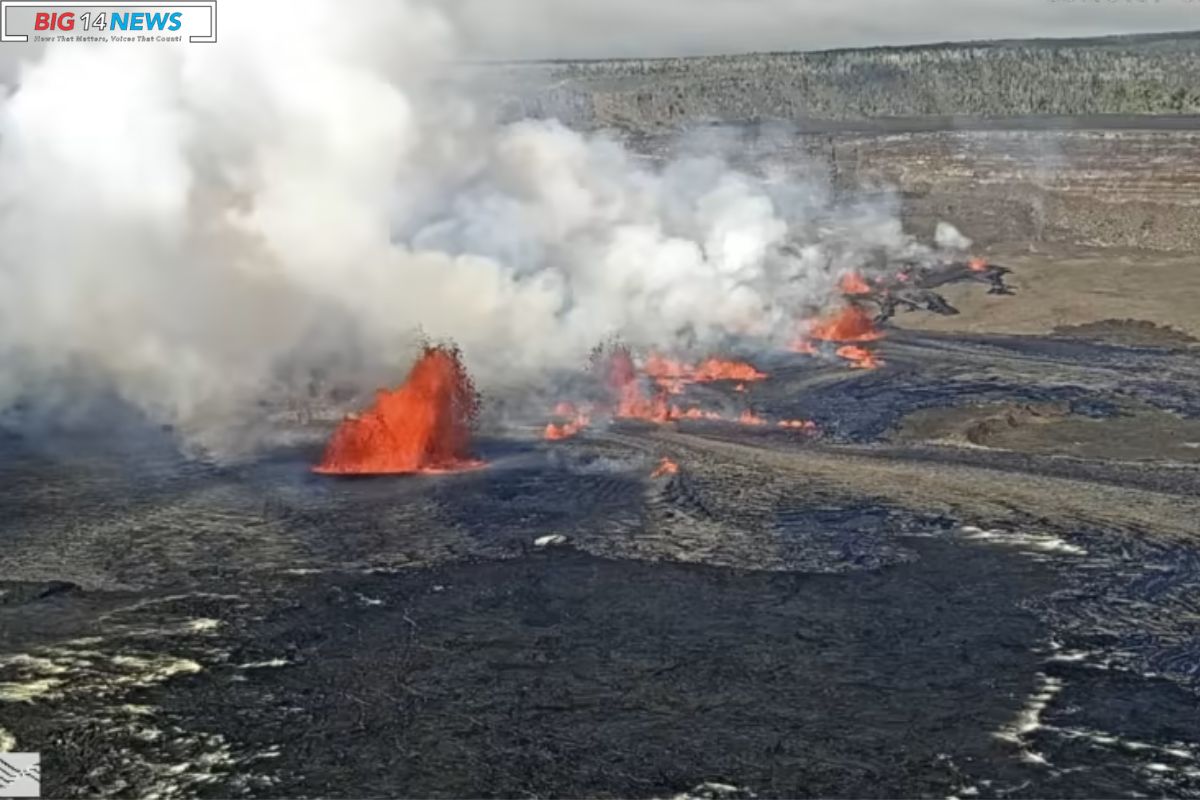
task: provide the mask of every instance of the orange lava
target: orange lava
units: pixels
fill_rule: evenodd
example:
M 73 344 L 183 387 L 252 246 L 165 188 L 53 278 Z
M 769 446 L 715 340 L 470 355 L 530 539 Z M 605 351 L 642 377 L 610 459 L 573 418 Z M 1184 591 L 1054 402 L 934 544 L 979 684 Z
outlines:
M 744 425 L 759 426 L 766 425 L 766 421 L 752 412 L 751 410 L 747 409 L 742 412 L 738 419 L 739 423 Z
M 693 367 L 680 361 L 656 354 L 652 354 L 646 358 L 643 369 L 648 376 L 655 379 L 690 379 L 694 371 Z
M 674 462 L 668 458 L 664 457 L 661 460 L 657 468 L 651 473 L 651 478 L 657 478 L 679 473 L 679 466 Z
M 555 407 L 553 415 L 565 421 L 560 423 L 548 422 L 543 433 L 543 438 L 553 441 L 571 438 L 590 425 L 591 421 L 590 414 L 586 411 L 579 410 L 572 404 L 568 402 L 560 402 Z
M 858 306 L 848 305 L 837 312 L 807 323 L 808 328 L 807 333 L 810 338 L 827 341 L 843 342 L 868 341 L 882 338 L 883 334 L 875 326 L 869 314 Z
M 693 368 L 685 363 L 656 354 L 650 354 L 643 365 L 643 372 L 648 376 L 664 391 L 669 394 L 678 394 L 682 393 L 686 384 L 692 382 Z
M 616 413 L 616 417 L 636 419 L 659 423 L 669 422 L 673 417 L 673 407 L 668 404 L 663 393 L 655 393 L 652 397 L 645 394 L 635 383 L 624 388 L 621 393 Z
M 661 424 L 689 420 L 724 421 L 758 425 L 766 423 L 748 411 L 739 418 L 725 417 L 721 413 L 696 407 L 684 407 L 672 401 L 672 395 L 678 394 L 684 384 L 725 380 L 738 381 L 735 391 L 746 392 L 745 382 L 765 380 L 768 376 L 748 363 L 713 357 L 706 359 L 695 366 L 657 354 L 647 357 L 640 371 L 629 349 L 622 345 L 611 345 L 593 352 L 593 367 L 608 389 L 611 400 L 607 403 L 578 410 L 571 403 L 558 403 L 554 413 L 557 419 L 547 424 L 543 436 L 550 440 L 564 439 L 575 435 L 590 423 L 594 414 L 622 419 L 635 419 Z
M 560 424 L 548 423 L 544 431 L 544 438 L 548 440 L 560 440 L 570 438 L 578 434 L 590 424 L 590 418 L 586 415 L 580 415 L 574 419 Z
M 712 357 L 706 359 L 695 366 L 659 355 L 653 354 L 647 358 L 642 371 L 670 394 L 677 394 L 681 392 L 684 385 L 690 383 L 703 383 L 727 380 L 744 382 L 765 380 L 768 376 L 748 363 Z
M 982 272 L 987 270 L 988 266 L 988 262 L 982 258 L 975 257 L 968 260 L 967 265 L 970 270 L 976 272 Z
M 853 345 L 846 345 L 837 349 L 836 355 L 851 362 L 852 368 L 861 369 L 873 369 L 879 367 L 883 362 L 877 359 L 874 353 L 864 348 Z
M 781 420 L 776 424 L 781 428 L 802 430 L 810 432 L 815 432 L 817 428 L 816 424 L 810 420 Z
M 472 459 L 469 452 L 471 426 L 478 411 L 478 397 L 456 349 L 428 346 L 399 389 L 378 391 L 373 405 L 361 414 L 347 417 L 334 433 L 315 472 L 326 474 L 378 474 L 455 471 L 480 467 L 483 462 Z
M 839 286 L 843 294 L 850 295 L 862 295 L 871 293 L 871 286 L 856 272 L 852 271 L 843 274 L 839 282 Z
M 819 352 L 818 348 L 810 341 L 807 338 L 799 337 L 791 343 L 790 348 L 793 352 L 801 353 L 811 355 L 817 355 Z
M 702 362 L 696 367 L 693 378 L 696 382 L 708 382 L 726 380 L 745 382 L 761 381 L 769 376 L 747 363 L 713 358 L 709 358 Z
M 606 383 L 615 397 L 616 404 L 615 417 L 641 419 L 660 423 L 668 421 L 671 415 L 671 409 L 666 400 L 667 390 L 661 387 L 651 396 L 646 393 L 642 386 L 632 357 L 628 349 L 622 346 L 617 346 L 609 353 L 605 377 Z

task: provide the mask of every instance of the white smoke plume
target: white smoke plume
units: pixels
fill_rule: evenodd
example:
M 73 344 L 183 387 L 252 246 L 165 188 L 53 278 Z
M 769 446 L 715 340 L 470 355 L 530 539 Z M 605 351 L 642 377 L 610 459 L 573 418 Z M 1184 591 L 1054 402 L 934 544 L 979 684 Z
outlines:
M 893 209 L 878 202 L 836 207 L 823 186 L 771 167 L 754 174 L 731 169 L 720 153 L 694 154 L 657 168 L 644 165 L 612 138 L 580 135 L 548 120 L 499 125 L 462 83 L 453 29 L 435 7 L 414 1 L 241 0 L 222 14 L 218 45 L 52 44 L 20 71 L 0 120 L 0 408 L 21 396 L 45 397 L 66 386 L 103 388 L 212 445 L 268 401 L 296 390 L 314 373 L 339 376 L 367 391 L 403 375 L 417 330 L 461 344 L 470 369 L 484 385 L 580 363 L 589 348 L 614 333 L 635 344 L 704 346 L 734 335 L 781 341 L 807 304 L 820 304 L 832 290 L 833 273 L 881 249 L 908 256 L 922 249 L 903 234 Z
M 934 239 L 936 246 L 941 249 L 958 252 L 965 252 L 970 249 L 973 244 L 972 240 L 963 235 L 955 226 L 940 220 L 935 227 Z

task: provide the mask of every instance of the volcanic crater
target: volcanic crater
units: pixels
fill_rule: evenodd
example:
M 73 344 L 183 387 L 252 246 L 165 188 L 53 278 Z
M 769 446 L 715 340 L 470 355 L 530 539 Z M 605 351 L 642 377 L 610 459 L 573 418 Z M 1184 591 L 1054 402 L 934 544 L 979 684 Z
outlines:
M 979 257 L 926 266 L 895 262 L 845 278 L 834 306 L 778 349 L 685 358 L 609 345 L 590 369 L 592 389 L 500 428 L 476 423 L 476 398 L 451 350 L 431 348 L 408 379 L 334 433 L 329 425 L 298 426 L 315 435 L 234 464 L 182 456 L 173 437 L 129 413 L 66 432 L 27 433 L 20 408 L 5 413 L 0 461 L 0 739 L 42 753 L 46 796 L 346 797 L 675 796 L 1200 796 L 1200 354 L 1194 304 L 1200 280 L 1193 255 L 996 223 L 1019 181 L 1000 134 L 822 132 L 797 134 L 797 147 L 818 150 L 829 140 L 862 150 L 864 173 L 889 150 L 931 162 L 923 189 L 904 200 L 905 221 L 918 231 L 953 198 Z M 997 188 L 963 199 L 962 158 L 983 160 L 973 179 Z M 1090 219 L 1121 214 L 1119 174 L 1112 197 L 1091 199 Z M 1148 135 L 1126 132 L 1103 145 L 1140 152 Z M 1073 168 L 1095 175 L 1127 164 L 1098 156 Z M 1061 204 L 1085 202 L 1072 186 L 1038 187 Z M 1063 131 L 1063 152 L 1095 141 L 1086 130 Z

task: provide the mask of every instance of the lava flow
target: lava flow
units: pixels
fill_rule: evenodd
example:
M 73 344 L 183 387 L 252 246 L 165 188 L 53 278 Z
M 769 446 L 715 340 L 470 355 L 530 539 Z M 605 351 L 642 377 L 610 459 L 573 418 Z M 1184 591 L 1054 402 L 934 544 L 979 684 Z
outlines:
M 346 419 L 335 432 L 320 463 L 313 471 L 324 474 L 378 474 L 456 471 L 481 467 L 483 462 L 472 459 L 469 452 L 470 430 L 478 409 L 478 397 L 456 349 L 428 346 L 410 372 L 403 385 L 392 391 L 380 390 L 372 407 L 360 414 Z
M 624 419 L 635 419 L 661 424 L 687 420 L 721 421 L 753 426 L 767 425 L 767 421 L 747 410 L 736 416 L 726 416 L 718 412 L 695 407 L 684 407 L 671 401 L 671 396 L 680 393 L 685 384 L 721 381 L 737 381 L 733 391 L 745 393 L 747 382 L 766 380 L 768 376 L 748 363 L 711 357 L 694 366 L 659 355 L 649 355 L 640 371 L 628 348 L 617 344 L 606 350 L 598 350 L 593 357 L 593 365 L 608 391 L 612 404 L 589 405 L 580 410 L 570 403 L 559 403 L 554 412 L 556 419 L 545 426 L 543 439 L 558 440 L 572 437 L 590 424 L 593 414 Z
M 848 305 L 836 313 L 810 321 L 807 325 L 807 337 L 824 341 L 847 342 L 873 341 L 883 337 L 883 333 L 877 329 L 868 312 L 858 306 Z
M 561 423 L 548 423 L 544 431 L 544 438 L 548 440 L 560 440 L 572 437 L 576 435 L 590 424 L 590 414 L 579 410 L 571 404 L 563 402 L 558 404 L 554 411 L 554 415 L 566 420 Z
M 792 351 L 814 355 L 819 352 L 812 340 L 836 342 L 865 342 L 877 340 L 884 336 L 867 312 L 857 305 L 846 305 L 837 312 L 806 322 L 802 333 L 791 345 Z M 883 364 L 868 350 L 860 346 L 844 345 L 836 350 L 837 355 L 850 361 L 855 368 L 874 368 Z M 843 277 L 843 290 L 848 285 Z M 847 273 L 858 279 L 856 273 Z
M 607 385 L 616 397 L 616 417 L 636 418 L 657 422 L 667 422 L 671 417 L 671 409 L 666 398 L 669 387 L 660 386 L 660 390 L 651 397 L 646 394 L 641 386 L 632 356 L 627 348 L 617 346 L 609 356 L 607 375 Z M 668 380 L 675 379 L 664 376 Z
M 766 425 L 766 421 L 754 413 L 754 412 L 746 408 L 737 419 L 740 424 L 751 426 L 761 426 Z
M 856 272 L 853 271 L 843 274 L 839 282 L 839 287 L 843 294 L 850 295 L 863 295 L 870 294 L 872 290 L 870 285 Z
M 725 381 L 752 382 L 764 380 L 769 376 L 748 363 L 712 357 L 706 359 L 695 366 L 652 353 L 645 361 L 643 371 L 661 387 L 671 394 L 680 394 L 686 384 Z
M 679 466 L 669 458 L 663 457 L 655 470 L 651 474 L 650 478 L 657 478 L 677 474 L 679 470 Z
M 724 380 L 744 382 L 751 382 L 764 380 L 769 376 L 746 362 L 731 361 L 715 358 L 709 358 L 699 364 L 695 369 L 692 379 L 697 382 L 711 382 Z
M 854 345 L 845 345 L 836 349 L 836 355 L 850 362 L 852 368 L 859 369 L 872 369 L 880 366 L 883 362 L 878 359 L 872 352 L 862 347 Z

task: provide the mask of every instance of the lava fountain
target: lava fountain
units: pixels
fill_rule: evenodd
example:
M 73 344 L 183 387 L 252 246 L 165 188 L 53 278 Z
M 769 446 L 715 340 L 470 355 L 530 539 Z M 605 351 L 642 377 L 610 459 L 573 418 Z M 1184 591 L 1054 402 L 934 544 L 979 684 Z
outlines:
M 843 294 L 848 295 L 866 295 L 871 293 L 871 287 L 863 277 L 857 272 L 851 271 L 843 274 L 839 281 L 839 286 Z
M 426 348 L 401 386 L 394 390 L 379 390 L 373 405 L 367 411 L 346 418 L 333 435 L 315 472 L 326 474 L 348 475 L 459 471 L 481 467 L 484 463 L 469 456 L 470 431 L 479 407 L 478 396 L 456 349 L 440 346 Z
M 875 325 L 869 314 L 863 309 L 854 305 L 848 305 L 836 312 L 808 323 L 807 335 L 814 339 L 838 342 L 851 342 L 872 341 L 882 338 L 883 334 Z

